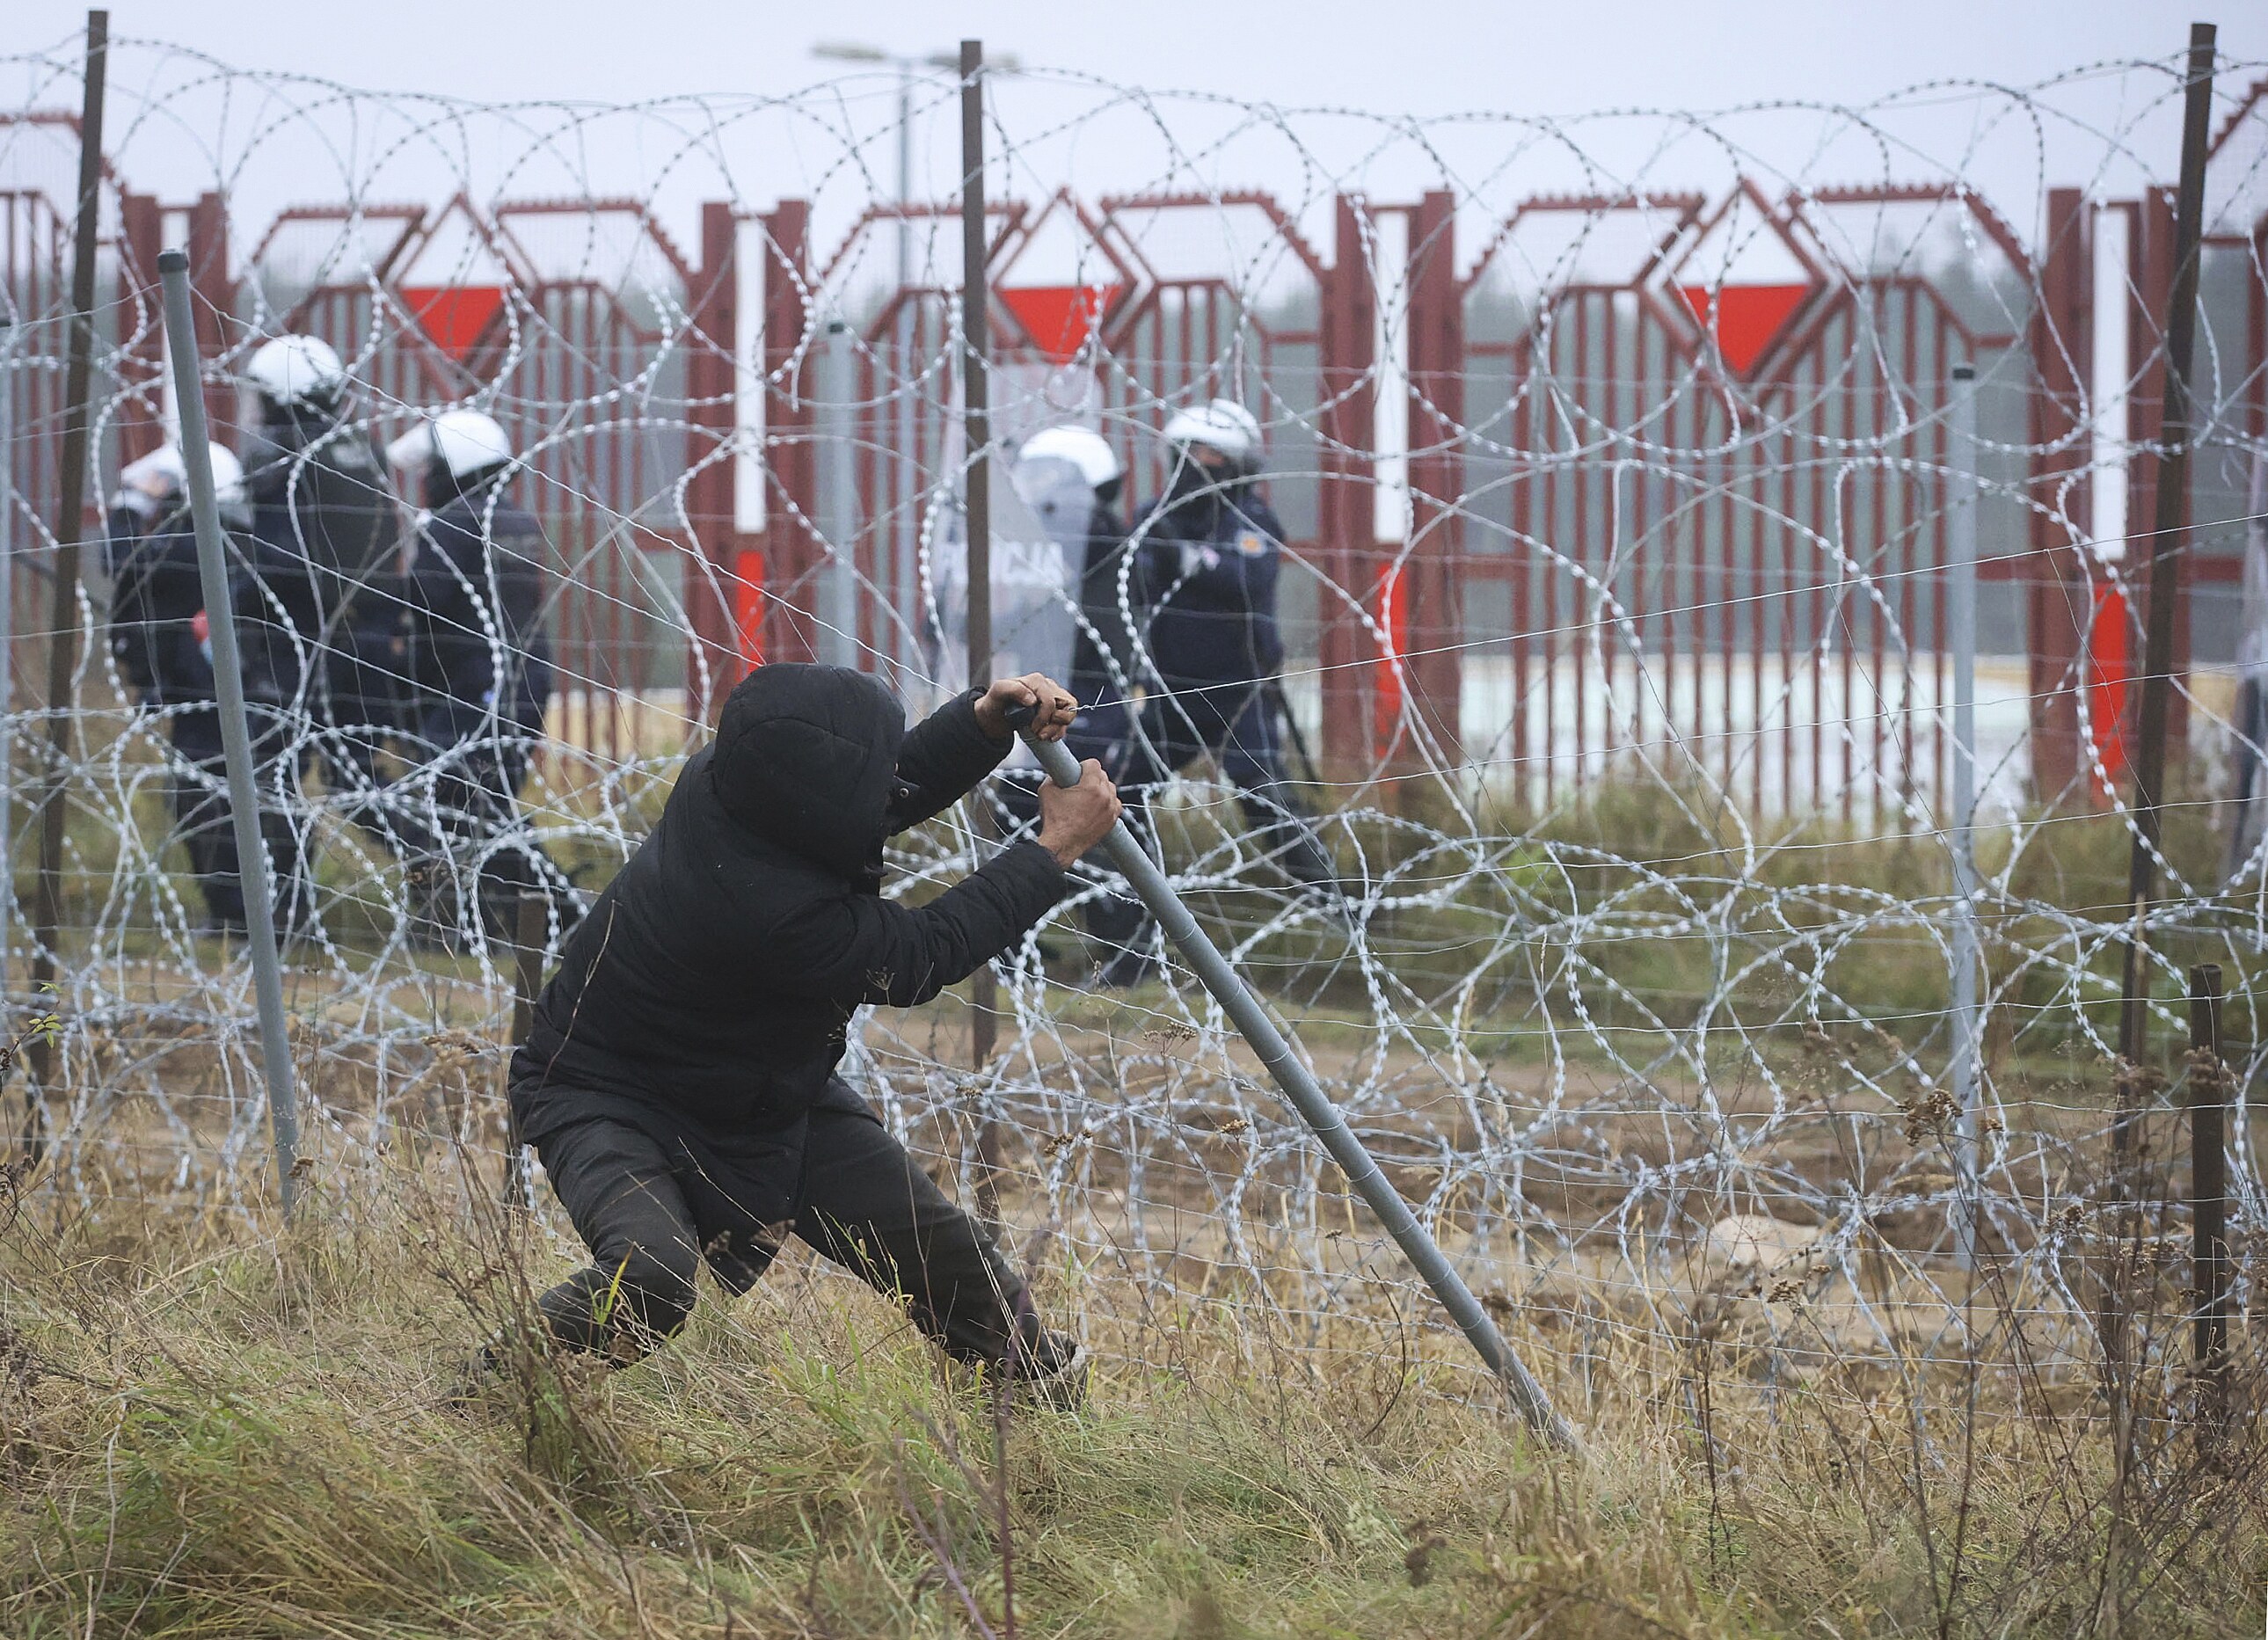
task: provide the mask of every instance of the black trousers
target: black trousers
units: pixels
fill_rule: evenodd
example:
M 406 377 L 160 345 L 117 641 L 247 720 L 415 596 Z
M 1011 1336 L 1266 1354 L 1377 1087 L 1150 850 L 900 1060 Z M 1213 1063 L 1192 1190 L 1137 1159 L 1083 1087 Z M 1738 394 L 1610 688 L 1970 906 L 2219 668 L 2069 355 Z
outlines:
M 241 930 L 247 916 L 225 775 L 225 757 L 217 708 L 201 704 L 176 713 L 170 719 L 171 742 L 180 761 L 169 771 L 168 796 L 193 874 L 197 878 L 210 920 L 222 927 Z
M 511 938 L 519 896 L 533 892 L 547 897 L 562 935 L 578 919 L 582 909 L 570 875 L 551 856 L 519 808 L 519 793 L 543 735 L 540 707 L 497 722 L 480 705 L 444 702 L 423 713 L 415 745 L 420 767 L 386 788 L 381 812 L 421 889 L 410 912 L 446 937 L 471 938 L 475 923 L 485 923 L 492 937 Z
M 553 1337 L 569 1349 L 604 1352 L 619 1364 L 635 1361 L 685 1324 L 695 1304 L 696 1273 L 705 1256 L 718 1283 L 736 1296 L 755 1284 L 791 1232 L 885 1293 L 904 1298 L 916 1322 L 954 1359 L 998 1363 L 1012 1355 L 1043 1373 L 1070 1357 L 1071 1342 L 1041 1330 L 1026 1288 L 988 1235 L 925 1175 L 875 1115 L 861 1107 L 814 1109 L 807 1119 L 798 1186 L 785 1200 L 786 1218 L 762 1225 L 737 1208 L 733 1189 L 637 1128 L 605 1120 L 585 1121 L 535 1141 L 553 1188 L 593 1257 L 593 1264 L 543 1294 L 538 1306 Z M 839 1088 L 838 1106 L 855 1102 Z
M 168 795 L 193 871 L 198 879 L 210 920 L 223 929 L 242 930 L 247 916 L 217 705 L 202 703 L 175 713 L 170 719 L 170 737 L 177 761 L 169 773 Z M 298 835 L 277 788 L 283 738 L 273 717 L 249 712 L 255 782 L 261 790 L 260 832 L 276 876 L 269 900 L 279 930 L 291 928 L 301 904 L 303 871 Z

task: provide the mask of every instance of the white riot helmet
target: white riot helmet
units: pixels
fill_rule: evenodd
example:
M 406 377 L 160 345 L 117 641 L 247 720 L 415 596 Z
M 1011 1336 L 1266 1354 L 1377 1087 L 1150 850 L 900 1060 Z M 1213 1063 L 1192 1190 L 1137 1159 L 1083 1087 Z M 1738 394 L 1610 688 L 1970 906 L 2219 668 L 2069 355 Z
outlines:
M 120 475 L 120 489 L 112 505 L 130 511 L 146 523 L 186 502 L 188 484 L 183 455 L 179 444 L 170 442 L 123 467 Z M 227 515 L 243 513 L 247 503 L 242 465 L 236 454 L 219 443 L 210 443 L 210 465 L 217 501 L 226 522 L 237 522 Z
M 1069 462 L 1101 498 L 1110 500 L 1123 473 L 1123 466 L 1107 441 L 1092 430 L 1072 423 L 1045 428 L 1026 439 L 1017 452 L 1018 461 L 1055 460 Z
M 1180 409 L 1167 422 L 1163 433 L 1168 443 L 1177 445 L 1201 445 L 1228 456 L 1240 472 L 1248 474 L 1257 469 L 1263 432 L 1257 421 L 1241 403 L 1226 398 L 1214 398 L 1207 405 Z
M 447 410 L 413 427 L 387 445 L 388 460 L 403 471 L 419 474 L 446 474 L 447 488 L 460 492 L 477 476 L 512 462 L 514 453 L 509 438 L 497 421 L 482 412 L 467 408 Z
M 254 352 L 246 367 L 246 376 L 264 400 L 276 406 L 285 408 L 335 401 L 347 383 L 346 371 L 337 353 L 328 343 L 310 335 L 287 335 L 267 341 Z

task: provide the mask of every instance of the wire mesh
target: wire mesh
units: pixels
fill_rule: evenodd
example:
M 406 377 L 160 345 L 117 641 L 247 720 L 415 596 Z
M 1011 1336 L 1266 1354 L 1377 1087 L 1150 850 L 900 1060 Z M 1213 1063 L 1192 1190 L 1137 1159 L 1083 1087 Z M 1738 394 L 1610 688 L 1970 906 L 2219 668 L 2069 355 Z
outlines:
M 2183 1219 L 2183 1170 L 2147 1147 L 2139 1175 L 2110 1167 L 2115 1083 L 2172 1133 L 2179 1091 L 2112 1063 L 2132 663 L 2169 281 L 2159 158 L 2136 142 L 2181 92 L 2178 63 L 2093 68 L 2021 91 L 1966 83 L 1866 107 L 1418 121 L 1282 110 L 1032 73 L 995 101 L 992 378 L 996 453 L 1075 422 L 1101 432 L 1146 499 L 1165 479 L 1174 410 L 1219 395 L 1246 406 L 1263 430 L 1266 491 L 1283 523 L 1287 726 L 1313 768 L 1298 782 L 1345 898 L 1304 892 L 1198 759 L 1152 805 L 1174 881 L 1293 1029 L 1319 1078 L 1514 1334 L 1554 1337 L 1557 1392 L 1580 1405 L 1589 1375 L 1627 1343 L 1741 1340 L 1767 1390 L 1841 1372 L 2023 1360 L 2084 1378 L 2095 1288 L 2112 1246 L 2165 1247 Z M 215 931 L 181 820 L 217 777 L 179 749 L 194 704 L 156 699 L 121 666 L 112 582 L 92 555 L 51 621 L 54 521 L 106 496 L 170 424 L 155 291 L 157 252 L 186 246 L 216 422 L 251 435 L 251 354 L 289 330 L 327 339 L 346 363 L 345 427 L 379 448 L 441 407 L 473 408 L 504 426 L 516 451 L 511 492 L 539 521 L 542 623 L 556 678 L 537 733 L 490 714 L 479 733 L 526 763 L 517 814 L 453 813 L 407 651 L 383 662 L 374 784 L 343 775 L 324 748 L 341 731 L 313 686 L 279 701 L 271 801 L 306 866 L 289 997 L 308 1116 L 309 1189 L 335 1203 L 377 1186 L 390 1158 L 460 1144 L 500 1171 L 512 953 L 476 914 L 484 865 L 539 849 L 563 921 L 634 849 L 718 703 L 748 666 L 843 647 L 916 710 L 954 684 L 938 596 L 959 539 L 957 85 L 926 81 L 913 99 L 910 175 L 881 167 L 899 150 L 895 77 L 851 77 L 789 98 L 481 107 L 251 72 L 158 43 L 117 42 L 92 419 L 101 494 L 59 494 L 57 448 L 78 63 L 65 53 L 9 60 L 26 91 L 5 121 L 10 1008 L 53 1009 L 57 1070 L 26 1095 L 50 1170 L 44 1188 L 162 1191 L 254 1215 L 268 1198 L 249 973 Z M 868 1011 L 846 1073 L 939 1171 L 960 1178 L 990 1123 L 1006 1138 L 1004 1203 L 1020 1257 L 1062 1274 L 1066 1303 L 1116 1311 L 1130 1350 L 1218 1308 L 1254 1347 L 1356 1352 L 1412 1328 L 1432 1355 L 1445 1335 L 1216 1009 L 1169 959 L 1152 980 L 1098 984 L 1084 912 L 1110 883 L 1099 871 L 998 964 L 998 1048 L 972 1064 L 968 1003 Z M 2249 1093 L 2268 892 L 2255 819 L 2260 661 L 2238 592 L 2262 553 L 2264 224 L 2262 87 L 2227 64 L 2210 176 L 2178 734 L 2163 900 L 2149 912 L 2154 1034 L 2173 1043 L 2188 963 L 2211 958 L 2232 975 L 2235 1281 L 2244 1298 L 2263 1206 Z M 1952 658 L 1944 642 L 1953 512 L 1978 514 L 1985 1074 L 1967 1178 L 1948 1080 Z M 52 997 L 33 996 L 31 798 L 64 793 L 65 926 Z M 888 893 L 919 899 L 992 847 L 967 816 L 898 841 Z M 1977 374 L 1973 445 L 1953 433 L 1955 369 Z M 820 375 L 829 324 L 850 340 L 847 400 Z M 67 699 L 45 698 L 50 646 L 71 646 Z M 43 761 L 51 714 L 67 717 L 67 756 Z M 1451 1392 L 1464 1370 L 1445 1345 L 1428 1372 Z

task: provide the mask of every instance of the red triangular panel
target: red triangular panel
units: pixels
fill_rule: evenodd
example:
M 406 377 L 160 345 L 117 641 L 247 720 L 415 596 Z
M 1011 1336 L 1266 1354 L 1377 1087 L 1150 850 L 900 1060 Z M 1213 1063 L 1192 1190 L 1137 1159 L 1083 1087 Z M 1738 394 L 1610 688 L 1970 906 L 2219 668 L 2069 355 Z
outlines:
M 1809 283 L 1724 285 L 1714 290 L 1700 285 L 1680 285 L 1677 290 L 1693 316 L 1705 331 L 1712 322 L 1713 293 L 1714 338 L 1720 356 L 1735 373 L 1747 375 L 1815 287 Z
M 1103 316 L 1115 303 L 1123 287 L 1115 283 L 1099 286 L 1085 285 L 1027 286 L 1000 289 L 999 298 L 1048 358 L 1057 364 L 1074 358 Z
M 405 286 L 399 291 L 405 306 L 438 347 L 453 359 L 465 360 L 501 310 L 504 294 L 502 287 L 454 285 L 444 287 Z

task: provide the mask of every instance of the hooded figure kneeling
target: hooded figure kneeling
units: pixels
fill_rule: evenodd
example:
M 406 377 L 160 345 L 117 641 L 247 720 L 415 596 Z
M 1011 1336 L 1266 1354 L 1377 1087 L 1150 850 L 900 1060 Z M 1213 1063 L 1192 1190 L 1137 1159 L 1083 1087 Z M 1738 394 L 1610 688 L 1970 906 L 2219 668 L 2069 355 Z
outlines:
M 1064 894 L 1067 866 L 1107 835 L 1121 810 L 1112 783 L 1091 761 L 1079 786 L 1045 793 L 1037 841 L 1014 843 L 925 906 L 907 907 L 881 897 L 884 839 L 944 811 L 988 776 L 1011 748 L 1010 712 L 1030 706 L 1041 738 L 1060 739 L 1078 709 L 1067 691 L 1037 673 L 961 695 L 908 732 L 900 704 L 873 677 L 842 668 L 782 664 L 759 667 L 727 699 L 715 742 L 688 761 L 655 828 L 568 940 L 511 1070 L 512 1107 L 594 1262 L 540 1298 L 541 1314 L 556 1342 L 628 1364 L 681 1327 L 690 1313 L 701 1261 L 734 1295 L 758 1280 L 790 1231 L 883 1291 L 905 1298 L 916 1321 L 955 1359 L 1004 1366 L 1031 1394 L 1075 1406 L 1084 1389 L 1085 1356 L 1074 1340 L 1042 1329 L 1024 1285 L 990 1238 L 920 1170 L 866 1103 L 836 1074 L 854 1012 L 862 1004 L 918 1005 L 1009 948 Z

